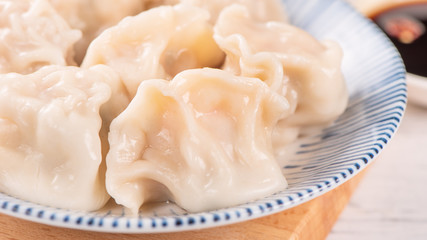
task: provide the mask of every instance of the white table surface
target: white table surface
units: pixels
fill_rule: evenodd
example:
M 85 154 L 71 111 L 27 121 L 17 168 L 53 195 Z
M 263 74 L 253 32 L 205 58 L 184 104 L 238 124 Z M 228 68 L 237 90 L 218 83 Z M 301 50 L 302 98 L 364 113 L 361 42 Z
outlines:
M 409 239 L 414 240 L 427 239 L 427 109 L 409 103 L 399 129 L 388 145 L 380 155 L 372 164 L 356 190 L 349 203 L 330 233 L 327 240 L 366 240 L 373 239 L 378 240 Z

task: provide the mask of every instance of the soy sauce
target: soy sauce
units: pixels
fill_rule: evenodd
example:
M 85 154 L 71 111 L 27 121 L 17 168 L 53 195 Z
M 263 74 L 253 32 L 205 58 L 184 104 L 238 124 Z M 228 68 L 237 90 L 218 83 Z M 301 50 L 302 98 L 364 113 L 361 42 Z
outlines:
M 388 36 L 394 44 L 400 53 L 405 64 L 407 72 L 427 77 L 427 3 L 425 4 L 413 4 L 401 6 L 384 11 L 377 14 L 371 18 Z

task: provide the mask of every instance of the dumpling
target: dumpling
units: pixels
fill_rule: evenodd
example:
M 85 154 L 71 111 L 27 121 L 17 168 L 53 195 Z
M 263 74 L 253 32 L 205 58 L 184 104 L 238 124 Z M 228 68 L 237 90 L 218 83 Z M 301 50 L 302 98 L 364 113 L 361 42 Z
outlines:
M 258 79 L 239 77 L 222 70 L 205 68 L 182 71 L 170 82 L 163 80 L 149 80 L 142 82 L 136 95 L 126 110 L 115 119 L 111 125 L 109 139 L 111 148 L 107 156 L 107 165 L 106 182 L 108 192 L 119 203 L 137 212 L 141 205 L 148 202 L 170 200 L 187 210 L 193 212 L 215 209 L 243 203 L 269 195 L 286 188 L 287 184 L 280 167 L 272 153 L 271 132 L 278 120 L 289 115 L 289 105 L 285 98 L 270 90 L 268 86 Z
M 116 24 L 125 17 L 135 15 L 139 13 L 145 9 L 146 1 L 142 0 L 64 0 L 49 0 L 58 12 L 73 28 L 81 30 L 83 34 L 82 39 L 77 43 L 75 60 L 80 64 L 91 41 L 100 34 L 103 30 Z
M 227 56 L 223 69 L 239 75 L 250 77 L 258 77 L 264 81 L 275 91 L 286 97 L 289 101 L 294 112 L 290 117 L 283 119 L 276 129 L 281 133 L 277 134 L 283 142 L 293 141 L 298 134 L 300 127 L 323 126 L 330 123 L 338 117 L 346 108 L 348 97 L 345 81 L 341 71 L 342 50 L 337 43 L 330 41 L 320 42 L 303 30 L 286 23 L 257 21 L 252 18 L 246 8 L 240 5 L 232 5 L 224 10 L 221 14 L 214 29 L 214 37 L 220 47 L 225 51 Z M 286 132 L 290 132 L 291 137 L 286 137 Z
M 86 56 L 81 67 L 87 67 L 97 64 L 105 64 L 116 70 L 123 80 L 131 96 L 135 95 L 139 85 L 143 80 L 155 78 L 170 79 L 182 70 L 194 68 L 209 67 L 217 67 L 221 65 L 224 59 L 224 53 L 219 49 L 212 36 L 213 32 L 212 27 L 208 22 L 209 13 L 200 8 L 180 4 L 173 6 L 166 6 L 154 8 L 133 17 L 126 18 L 117 25 L 105 31 L 91 43 Z
M 71 29 L 67 23 L 63 20 L 46 0 L 0 0 L 0 73 L 16 72 L 25 74 L 33 72 L 41 67 L 52 64 L 59 65 L 74 65 L 73 57 L 74 53 L 73 46 L 81 36 L 81 31 Z
M 211 15 L 211 22 L 215 23 L 221 11 L 228 6 L 235 3 L 241 4 L 248 8 L 252 17 L 257 20 L 264 21 L 287 21 L 287 15 L 282 3 L 280 0 L 222 0 L 214 0 L 216 1 L 208 0 L 179 0 L 183 3 L 189 4 L 191 5 L 200 7 L 209 11 Z
M 152 8 L 162 6 L 169 5 L 171 6 L 180 3 L 180 0 L 139 0 L 142 1 L 144 8 L 144 10 L 148 10 Z
M 83 71 L 76 67 L 48 66 L 28 75 L 22 75 L 14 73 L 0 75 L 0 191 L 30 201 L 54 207 L 82 210 L 95 210 L 103 206 L 109 198 L 105 188 L 105 165 L 101 151 L 108 152 L 108 141 L 102 150 L 100 134 L 102 124 L 100 110 L 104 116 L 104 125 L 111 121 L 126 106 L 127 98 L 127 93 L 120 93 L 120 79 L 114 71 L 105 66 L 97 66 Z M 107 136 L 108 126 L 104 126 L 102 135 Z M 114 92 L 118 95 L 114 98 L 110 95 Z

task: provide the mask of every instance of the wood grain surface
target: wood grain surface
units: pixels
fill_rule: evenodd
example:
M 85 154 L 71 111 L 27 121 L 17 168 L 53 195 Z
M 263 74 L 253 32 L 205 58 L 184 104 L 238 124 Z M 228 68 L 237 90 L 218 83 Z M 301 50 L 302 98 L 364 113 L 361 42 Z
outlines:
M 315 199 L 288 210 L 283 211 L 273 215 L 253 220 L 221 227 L 199 230 L 173 233 L 153 234 L 115 234 L 84 231 L 55 227 L 32 222 L 0 214 L 0 239 L 17 240 L 32 240 L 36 239 L 51 240 L 84 240 L 88 239 L 95 240 L 99 239 L 106 240 L 118 239 L 125 240 L 145 240 L 162 239 L 166 240 L 187 239 L 203 240 L 212 239 L 267 239 L 271 240 L 282 239 L 291 239 L 308 240 L 325 239 L 341 212 L 349 201 L 351 195 L 364 174 L 365 170 L 339 187 L 334 189 Z
M 364 177 L 339 219 L 328 236 L 328 240 L 399 240 L 403 239 L 420 240 L 427 240 L 427 193 L 426 189 L 427 175 L 427 106 L 423 108 L 418 106 L 409 104 L 406 110 L 405 115 L 396 134 Z

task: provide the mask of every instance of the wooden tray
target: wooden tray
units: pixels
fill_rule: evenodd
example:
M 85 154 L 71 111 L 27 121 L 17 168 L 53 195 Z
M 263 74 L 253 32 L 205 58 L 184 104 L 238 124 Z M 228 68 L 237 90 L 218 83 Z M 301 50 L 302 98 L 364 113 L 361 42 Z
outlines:
M 210 239 L 267 239 L 271 240 L 282 239 L 280 240 L 289 239 L 308 240 L 325 239 L 341 212 L 348 202 L 354 190 L 366 171 L 365 170 L 339 187 L 326 193 L 320 197 L 298 206 L 273 215 L 241 223 L 215 228 L 193 231 L 159 234 L 114 234 L 82 231 L 49 226 L 20 219 L 0 214 L 0 239 L 21 240 L 32 240 L 36 239 L 51 240 L 55 240 L 59 239 L 66 240 L 95 240 L 99 239 L 106 240 L 118 239 L 125 240 L 147 240 L 162 239 L 166 240 L 187 239 L 205 240 Z

